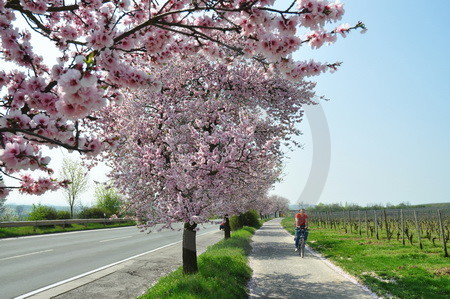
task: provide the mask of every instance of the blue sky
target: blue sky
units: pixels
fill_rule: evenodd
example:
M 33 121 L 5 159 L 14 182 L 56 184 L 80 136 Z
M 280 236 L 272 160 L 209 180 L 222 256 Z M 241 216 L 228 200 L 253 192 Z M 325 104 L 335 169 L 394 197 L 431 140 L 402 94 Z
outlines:
M 417 1 L 367 1 L 347 0 L 345 4 L 346 12 L 343 21 L 354 24 L 361 19 L 369 29 L 364 35 L 354 32 L 344 39 L 340 38 L 336 44 L 313 51 L 303 48 L 297 54 L 297 59 L 304 57 L 330 62 L 344 61 L 338 72 L 321 76 L 316 79 L 318 94 L 325 95 L 331 101 L 321 103 L 327 119 L 331 137 L 331 162 L 327 183 L 319 199 L 311 197 L 310 202 L 338 203 L 381 204 L 450 202 L 450 133 L 450 74 L 450 35 L 447 30 L 450 26 L 450 1 L 440 0 L 427 4 Z M 293 203 L 297 202 L 310 171 L 312 153 L 311 134 L 306 122 L 301 126 L 304 132 L 303 141 L 305 148 L 291 153 L 291 159 L 286 165 L 285 182 L 276 185 L 274 193 L 287 197 Z
M 314 59 L 327 62 L 343 61 L 338 72 L 313 78 L 317 83 L 317 93 L 331 99 L 322 103 L 330 133 L 331 162 L 326 184 L 319 198 L 308 198 L 310 203 L 322 202 L 326 203 L 393 204 L 408 202 L 412 204 L 442 202 L 450 202 L 450 103 L 449 99 L 450 91 L 450 17 L 450 0 L 440 0 L 427 3 L 420 1 L 380 1 L 346 0 L 345 4 L 346 12 L 342 22 L 354 24 L 361 19 L 370 30 L 363 35 L 355 31 L 346 38 L 339 38 L 336 44 L 312 51 L 305 46 L 295 55 L 297 59 Z M 321 148 L 313 149 L 311 133 L 306 120 L 300 127 L 305 132 L 301 139 L 305 149 L 293 151 L 286 162 L 284 181 L 276 185 L 272 193 L 281 195 L 296 203 L 306 183 L 311 168 L 312 152 Z M 23 204 L 38 203 L 64 205 L 61 193 L 52 192 L 39 197 L 12 195 L 7 202 Z M 89 204 L 93 198 L 89 192 L 83 199 L 83 204 Z M 103 175 L 98 169 L 93 175 L 97 179 Z

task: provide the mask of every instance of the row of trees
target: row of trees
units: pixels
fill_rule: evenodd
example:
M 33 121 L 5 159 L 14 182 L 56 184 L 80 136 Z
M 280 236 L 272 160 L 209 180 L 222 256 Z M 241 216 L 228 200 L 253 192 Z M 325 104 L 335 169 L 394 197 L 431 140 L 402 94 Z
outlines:
M 103 158 L 112 168 L 112 177 L 127 206 L 145 221 L 141 226 L 151 229 L 157 222 L 169 227 L 175 222 L 184 221 L 183 264 L 185 273 L 197 272 L 195 237 L 198 224 L 208 221 L 211 215 L 232 215 L 266 205 L 267 192 L 278 179 L 284 154 L 281 145 L 296 145 L 292 138 L 301 134 L 296 127 L 303 117 L 303 105 L 315 103 L 314 84 L 303 79 L 337 68 L 340 63 L 320 63 L 313 61 L 295 61 L 291 55 L 305 43 L 314 49 L 335 42 L 338 35 L 344 36 L 352 30 L 366 28 L 360 21 L 354 26 L 346 24 L 325 28 L 342 18 L 344 11 L 342 3 L 322 0 L 301 0 L 277 3 L 273 0 L 190 0 L 142 1 L 133 2 L 120 0 L 66 2 L 57 0 L 21 1 L 0 1 L 1 58 L 16 65 L 18 69 L 0 72 L 0 87 L 3 91 L 0 125 L 0 170 L 4 175 L 17 178 L 19 186 L 0 185 L 0 197 L 5 197 L 12 187 L 29 194 L 41 194 L 48 190 L 74 185 L 73 181 L 59 181 L 51 177 L 50 158 L 42 155 L 41 145 L 64 148 L 88 154 L 94 163 Z M 25 27 L 39 34 L 61 51 L 56 64 L 48 64 L 32 45 L 31 33 Z M 46 175 L 39 178 L 21 174 L 22 170 L 42 170 Z M 18 16 L 27 22 L 14 22 Z

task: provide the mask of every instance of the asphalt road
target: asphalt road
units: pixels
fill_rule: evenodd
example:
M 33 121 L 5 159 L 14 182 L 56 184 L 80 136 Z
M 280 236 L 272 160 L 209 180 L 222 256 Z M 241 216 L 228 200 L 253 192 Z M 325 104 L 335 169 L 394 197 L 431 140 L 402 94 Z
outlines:
M 128 258 L 163 246 L 181 241 L 182 231 L 165 230 L 160 232 L 155 231 L 149 234 L 140 231 L 135 227 L 125 227 L 127 228 L 104 229 L 100 230 L 72 232 L 58 234 L 7 239 L 0 239 L 0 298 L 13 298 L 32 291 L 73 277 Z M 198 232 L 198 236 L 211 231 L 217 230 L 218 225 L 206 225 Z

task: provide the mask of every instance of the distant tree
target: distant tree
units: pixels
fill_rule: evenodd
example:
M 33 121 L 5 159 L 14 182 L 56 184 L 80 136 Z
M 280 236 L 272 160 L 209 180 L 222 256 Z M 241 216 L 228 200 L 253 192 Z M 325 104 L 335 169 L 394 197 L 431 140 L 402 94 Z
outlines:
M 72 219 L 73 217 L 74 207 L 80 195 L 88 189 L 89 183 L 87 171 L 76 161 L 72 160 L 68 158 L 64 158 L 60 174 L 61 179 L 70 181 L 67 188 L 64 189 L 65 198 L 69 205 L 70 209 L 70 215 Z
M 96 186 L 95 193 L 96 205 L 100 208 L 105 211 L 108 217 L 115 214 L 119 214 L 123 203 L 121 196 L 116 189 L 110 186 L 101 184 Z
M 40 204 L 36 205 L 33 204 L 32 210 L 29 214 L 28 220 L 53 220 L 57 219 L 57 212 L 55 208 L 43 205 Z
M 92 207 L 83 207 L 79 213 L 78 216 L 78 218 L 83 219 L 98 219 L 106 217 L 106 211 L 99 207 L 94 207 L 96 206 Z
M 0 210 L 0 221 L 13 221 L 18 220 L 18 217 L 16 213 L 15 214 L 15 210 L 10 207 L 6 206 L 3 206 Z
M 25 209 L 23 205 L 17 205 L 15 208 L 15 213 L 19 219 L 21 219 L 25 218 L 26 212 L 25 214 Z
M 298 208 L 308 209 L 308 210 L 314 207 L 316 206 L 308 203 L 303 202 L 305 201 L 300 201 L 300 199 L 297 203 Z
M 5 211 L 6 208 L 4 204 L 5 204 L 6 198 L 0 198 L 0 215 L 2 215 Z
M 71 217 L 70 212 L 65 210 L 61 211 L 57 211 L 57 219 L 67 219 Z
M 364 207 L 357 204 L 350 204 L 346 202 L 343 206 L 342 203 L 334 203 L 328 204 L 320 203 L 313 207 L 308 210 L 312 211 L 321 212 L 328 211 L 332 212 L 337 211 L 347 211 L 370 210 L 394 209 L 402 209 L 407 208 L 418 207 L 420 206 L 411 206 L 409 202 L 403 202 L 399 204 L 395 205 L 388 203 L 384 205 L 380 204 L 371 204 Z

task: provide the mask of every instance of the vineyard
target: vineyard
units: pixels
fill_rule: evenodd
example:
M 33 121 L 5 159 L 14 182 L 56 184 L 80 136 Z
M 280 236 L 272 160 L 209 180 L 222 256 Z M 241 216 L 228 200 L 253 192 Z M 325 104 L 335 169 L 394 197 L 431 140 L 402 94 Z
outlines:
M 400 242 L 404 245 L 411 245 L 418 246 L 422 249 L 426 246 L 442 247 L 445 257 L 449 256 L 447 248 L 447 244 L 450 238 L 450 207 L 446 207 L 441 209 L 432 208 L 414 209 L 392 209 L 356 211 L 322 212 L 309 212 L 310 218 L 310 222 L 320 227 L 330 228 L 360 235 L 364 235 L 368 238 L 385 239 Z

